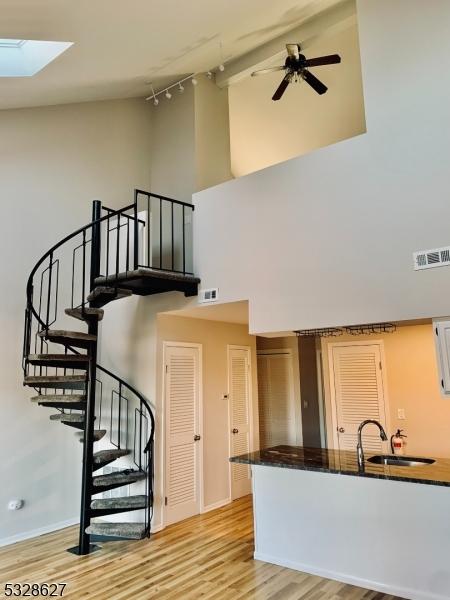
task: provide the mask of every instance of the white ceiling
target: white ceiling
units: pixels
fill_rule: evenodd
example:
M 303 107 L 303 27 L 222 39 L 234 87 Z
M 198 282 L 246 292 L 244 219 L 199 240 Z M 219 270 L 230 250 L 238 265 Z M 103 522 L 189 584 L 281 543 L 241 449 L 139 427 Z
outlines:
M 0 109 L 118 98 L 146 96 L 150 90 L 148 83 L 153 80 L 156 87 L 161 87 L 187 73 L 203 71 L 216 67 L 222 60 L 220 49 L 222 39 L 224 59 L 235 58 L 290 29 L 332 5 L 337 4 L 340 0 L 194 0 L 187 2 L 175 0 L 42 0 L 0 0 L 0 38 L 28 39 L 75 42 L 73 46 L 60 57 L 36 75 L 29 78 L 0 78 Z

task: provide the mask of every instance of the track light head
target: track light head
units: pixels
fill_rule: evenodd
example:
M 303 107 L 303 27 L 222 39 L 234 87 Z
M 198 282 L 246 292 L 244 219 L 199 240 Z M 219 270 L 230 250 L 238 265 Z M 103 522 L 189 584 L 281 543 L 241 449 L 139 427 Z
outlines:
M 181 94 L 183 93 L 185 89 L 181 82 L 180 81 L 178 88 L 179 93 Z
M 165 96 L 169 101 L 172 97 L 172 95 L 168 89 L 167 88 L 165 95 Z
M 220 72 L 221 72 L 225 71 L 225 67 L 224 64 L 220 64 L 218 68 Z
M 198 84 L 198 80 L 194 77 L 192 77 L 191 82 L 193 86 L 196 86 Z
M 153 102 L 154 106 L 158 106 L 159 102 L 159 99 L 155 96 L 154 95 Z
M 208 79 L 212 79 L 213 75 L 212 71 L 208 71 L 206 75 L 207 75 Z

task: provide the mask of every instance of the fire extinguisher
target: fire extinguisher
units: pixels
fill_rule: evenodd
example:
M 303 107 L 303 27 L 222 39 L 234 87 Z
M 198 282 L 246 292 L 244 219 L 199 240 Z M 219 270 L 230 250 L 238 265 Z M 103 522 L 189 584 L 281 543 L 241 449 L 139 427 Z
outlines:
M 391 435 L 391 445 L 392 453 L 396 455 L 404 455 L 404 448 L 405 444 L 404 439 L 408 437 L 403 434 L 403 430 L 398 429 L 395 435 Z

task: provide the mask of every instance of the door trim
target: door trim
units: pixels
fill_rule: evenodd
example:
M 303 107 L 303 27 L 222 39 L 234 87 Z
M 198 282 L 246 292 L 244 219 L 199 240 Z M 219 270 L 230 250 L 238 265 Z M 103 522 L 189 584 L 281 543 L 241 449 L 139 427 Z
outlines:
M 203 458 L 203 444 L 204 440 L 203 429 L 203 345 L 199 343 L 168 341 L 163 341 L 162 380 L 162 409 L 161 422 L 162 440 L 161 463 L 161 472 L 162 484 L 160 489 L 162 490 L 161 505 L 161 530 L 166 526 L 166 512 L 164 499 L 166 496 L 166 446 L 167 442 L 166 417 L 166 366 L 167 350 L 172 347 L 185 348 L 197 348 L 199 352 L 199 357 L 198 374 L 199 378 L 198 395 L 198 420 L 201 439 L 199 445 L 198 468 L 199 472 L 198 476 L 199 480 L 199 495 L 200 499 L 199 506 L 199 515 L 204 511 L 204 481 Z
M 228 421 L 227 425 L 228 447 L 228 455 L 231 459 L 231 405 L 230 382 L 230 350 L 244 350 L 248 351 L 249 377 L 248 376 L 249 388 L 249 450 L 251 453 L 254 449 L 254 433 L 253 410 L 253 387 L 252 383 L 253 375 L 253 370 L 251 346 L 227 344 L 227 383 L 228 405 Z M 229 462 L 228 476 L 229 478 L 229 498 L 233 499 L 232 490 L 232 463 Z
M 331 409 L 331 417 L 333 448 L 339 450 L 339 445 L 337 431 L 337 415 L 336 400 L 335 377 L 333 350 L 334 347 L 378 345 L 379 349 L 382 369 L 381 370 L 381 377 L 383 388 L 386 427 L 388 436 L 391 429 L 390 424 L 390 409 L 387 382 L 384 340 L 374 340 L 339 342 L 332 342 L 328 344 L 328 360 L 329 382 Z

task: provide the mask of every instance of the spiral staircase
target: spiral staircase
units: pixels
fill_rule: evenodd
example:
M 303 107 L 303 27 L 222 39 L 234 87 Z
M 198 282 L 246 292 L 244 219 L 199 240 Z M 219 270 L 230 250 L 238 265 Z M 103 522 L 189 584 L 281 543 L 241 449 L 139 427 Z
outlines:
M 98 549 L 97 542 L 150 537 L 153 507 L 155 420 L 151 404 L 146 397 L 123 379 L 98 363 L 100 325 L 107 304 L 136 294 L 145 295 L 176 291 L 192 296 L 197 294 L 199 279 L 192 273 L 192 205 L 136 189 L 133 203 L 119 210 L 109 209 L 94 201 L 91 222 L 66 237 L 45 253 L 32 270 L 27 284 L 23 354 L 24 385 L 34 388 L 33 403 L 54 410 L 49 419 L 78 430 L 79 441 L 83 444 L 81 487 L 80 528 L 78 545 L 68 551 L 83 555 Z M 73 327 L 74 319 L 80 324 Z

